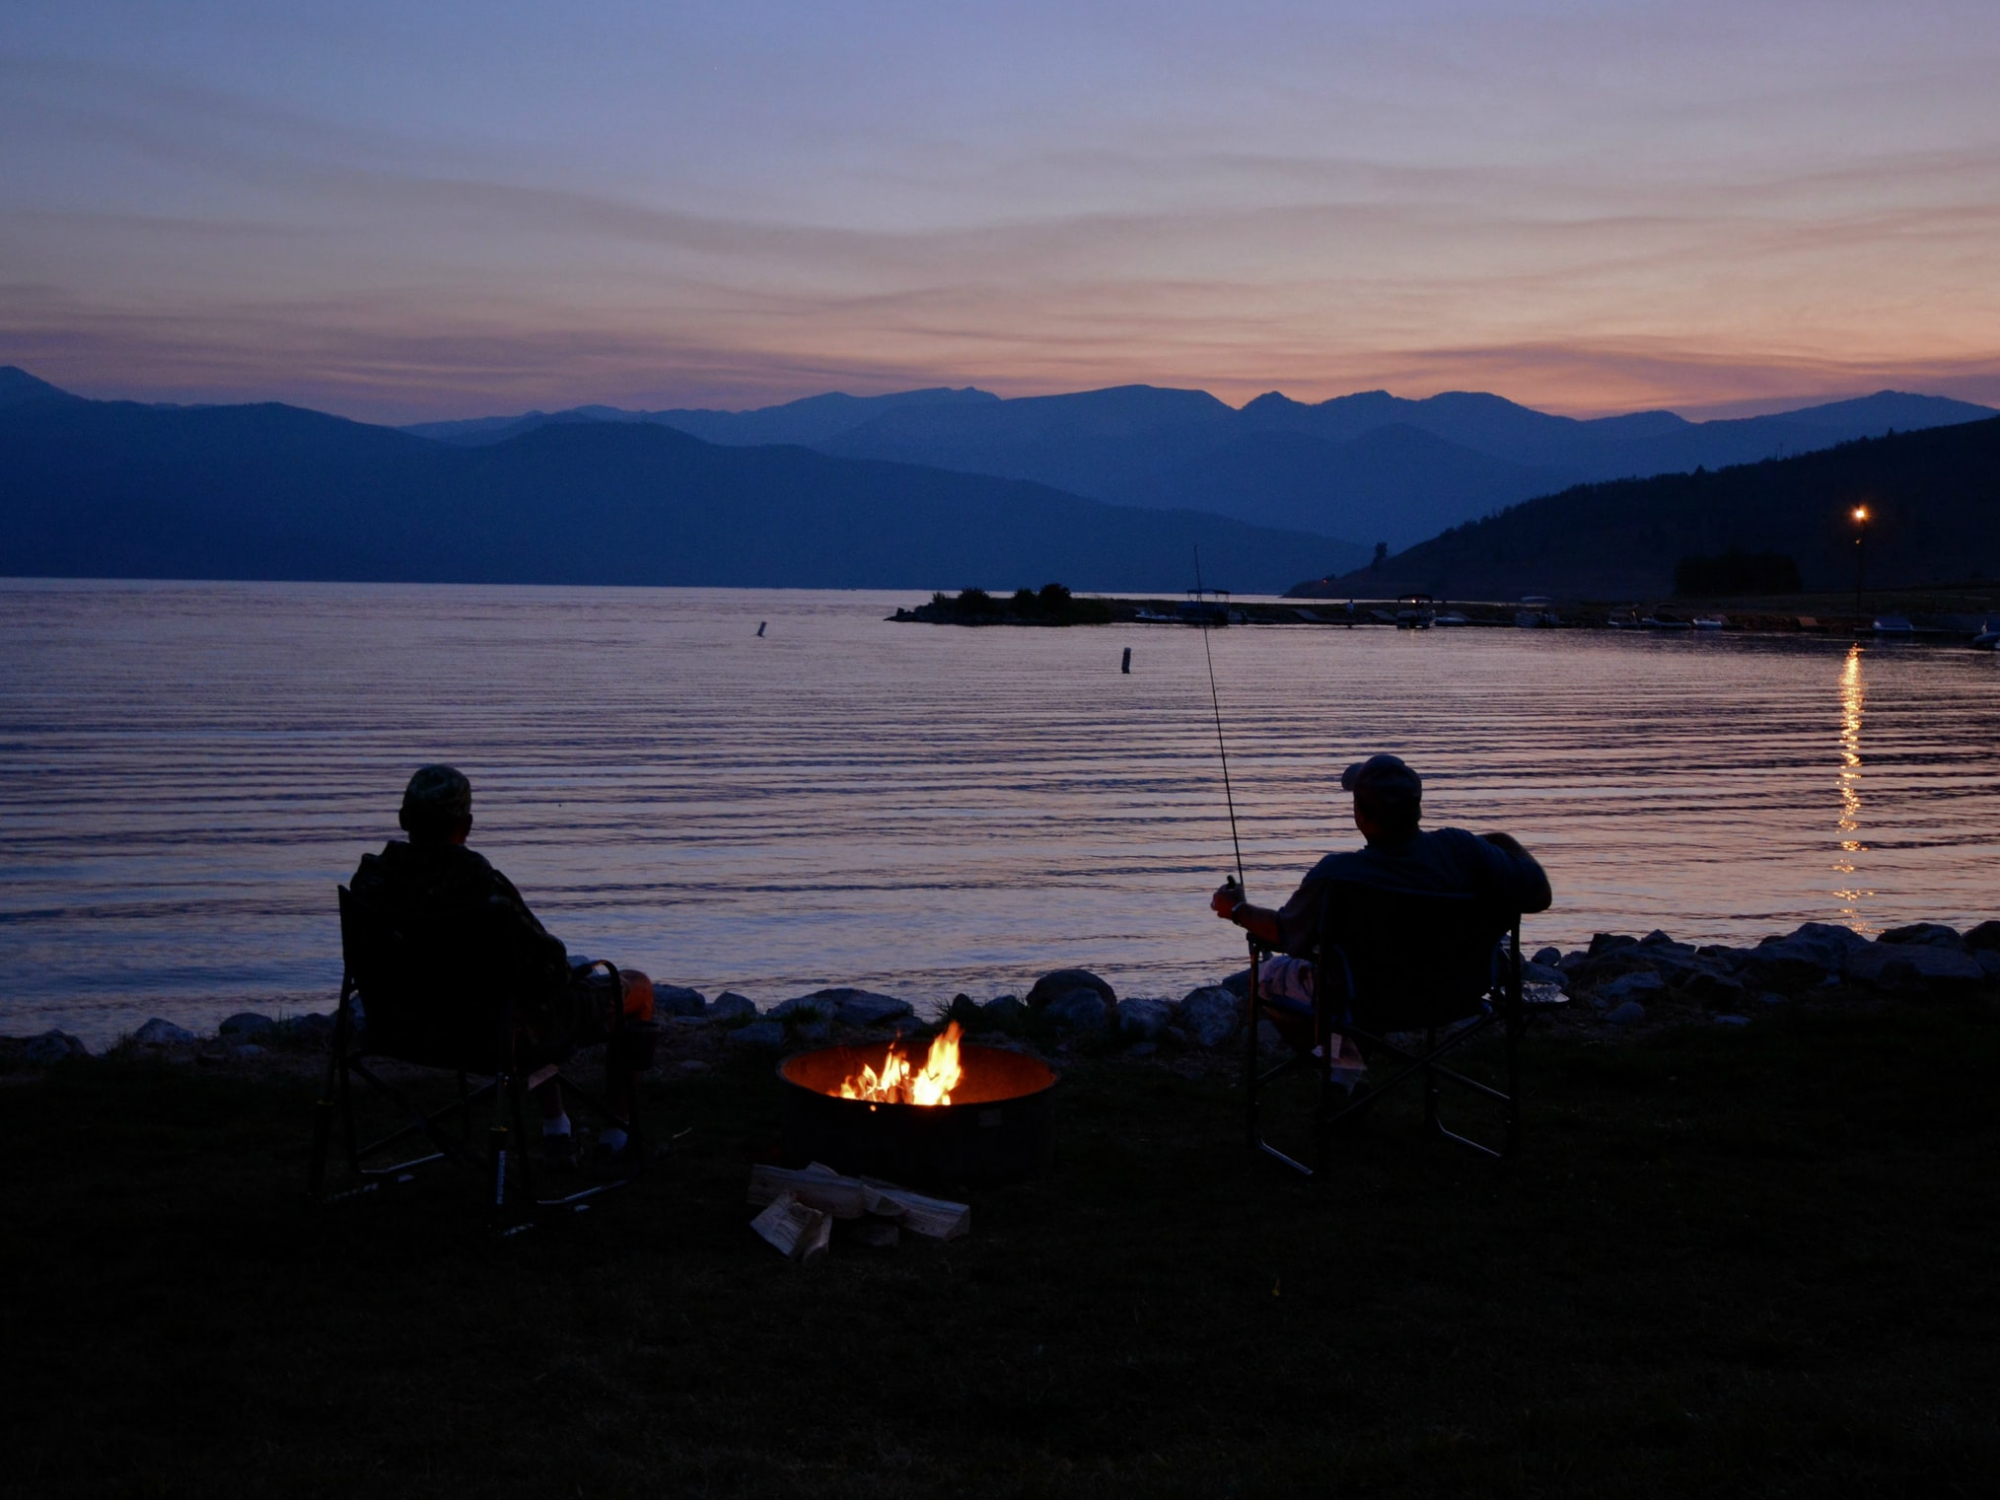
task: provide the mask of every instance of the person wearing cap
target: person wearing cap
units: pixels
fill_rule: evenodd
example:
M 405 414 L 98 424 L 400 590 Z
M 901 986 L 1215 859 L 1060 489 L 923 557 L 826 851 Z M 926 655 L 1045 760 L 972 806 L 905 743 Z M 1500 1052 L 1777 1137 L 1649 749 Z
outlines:
M 1252 906 L 1232 879 L 1212 896 L 1211 910 L 1279 951 L 1259 968 L 1259 982 L 1278 997 L 1311 1002 L 1311 966 L 1302 960 L 1317 939 L 1328 883 L 1349 882 L 1408 893 L 1475 894 L 1522 914 L 1547 910 L 1552 898 L 1548 878 L 1538 863 L 1512 836 L 1497 832 L 1478 835 L 1454 827 L 1427 831 L 1420 828 L 1422 780 L 1414 770 L 1394 754 L 1378 754 L 1346 767 L 1339 784 L 1353 796 L 1353 822 L 1366 841 L 1362 849 L 1330 853 L 1315 865 L 1282 908 Z
M 511 881 L 466 844 L 473 822 L 470 781 L 452 766 L 430 765 L 417 770 L 406 788 L 398 819 L 409 840 L 391 840 L 379 854 L 364 855 L 349 885 L 354 895 L 408 929 L 450 933 L 468 928 L 474 918 L 499 912 L 512 937 L 526 1002 L 522 1019 L 525 1055 L 546 1062 L 560 1061 L 578 1047 L 607 1042 L 606 1096 L 618 1123 L 598 1136 L 598 1154 L 616 1164 L 632 1149 L 628 1130 L 636 1074 L 650 1064 L 657 1035 L 652 981 L 639 970 L 620 969 L 616 987 L 602 970 L 575 960 L 535 916 Z M 558 1082 L 552 1080 L 537 1091 L 546 1153 L 553 1163 L 566 1164 L 574 1158 L 572 1132 Z

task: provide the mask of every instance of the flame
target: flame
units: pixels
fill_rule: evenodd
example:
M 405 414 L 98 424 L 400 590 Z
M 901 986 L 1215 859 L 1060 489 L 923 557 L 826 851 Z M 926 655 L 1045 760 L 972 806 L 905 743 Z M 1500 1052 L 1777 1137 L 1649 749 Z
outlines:
M 899 1043 L 891 1043 L 881 1073 L 867 1065 L 840 1084 L 839 1097 L 877 1102 L 902 1103 L 930 1106 L 951 1104 L 951 1090 L 958 1086 L 963 1072 L 960 1057 L 961 1026 L 955 1020 L 932 1042 L 924 1069 L 915 1072 Z

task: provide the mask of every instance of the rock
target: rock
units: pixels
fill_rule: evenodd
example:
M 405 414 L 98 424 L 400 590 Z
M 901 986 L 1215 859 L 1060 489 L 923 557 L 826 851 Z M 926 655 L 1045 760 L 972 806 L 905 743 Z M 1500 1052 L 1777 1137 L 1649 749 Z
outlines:
M 1845 925 L 1813 922 L 1803 924 L 1790 936 L 1795 939 L 1822 943 L 1828 945 L 1837 953 L 1846 953 L 1869 946 L 1868 940 Z
M 1553 984 L 1523 984 L 1523 1006 L 1528 1007 L 1538 1007 L 1557 1006 L 1563 1004 L 1566 998 L 1564 990 L 1560 986 Z
M 1979 964 L 1988 979 L 2000 979 L 2000 950 L 1981 948 L 1973 951 L 1973 957 Z
M 961 992 L 955 995 L 943 1014 L 946 1021 L 956 1021 L 961 1027 L 969 1029 L 979 1027 L 985 1020 L 982 1007 L 967 994 Z
M 253 1059 L 264 1054 L 265 1048 L 255 1043 L 245 1043 L 229 1048 L 229 1056 L 234 1060 L 242 1061 Z
M 755 1020 L 758 1013 L 756 1005 L 746 997 L 732 991 L 724 991 L 708 1004 L 703 1013 L 705 1020 L 726 1022 L 741 1019 Z
M 141 1045 L 160 1046 L 194 1043 L 199 1040 L 193 1032 L 160 1018 L 151 1018 L 133 1034 L 133 1040 Z
M 74 1058 L 89 1057 L 89 1052 L 81 1040 L 70 1034 L 54 1029 L 24 1041 L 18 1054 L 21 1061 L 29 1066 L 47 1068 Z
M 1711 965 L 1730 972 L 1740 970 L 1752 950 L 1724 945 L 1704 945 L 1697 948 L 1697 958 L 1707 961 Z
M 1944 924 L 1924 922 L 1894 928 L 1881 933 L 1877 940 L 1881 944 L 1937 947 L 1954 950 L 1963 950 L 1966 944 L 1956 929 Z
M 1742 977 L 1746 983 L 1790 993 L 1799 992 L 1837 976 L 1841 969 L 1843 955 L 1836 944 L 1795 936 L 1767 939 L 1747 954 L 1741 967 Z
M 1552 946 L 1541 948 L 1533 954 L 1531 962 L 1537 965 L 1548 967 L 1556 967 L 1560 965 L 1563 956 L 1561 950 Z
M 1743 1015 L 1726 1013 L 1713 1016 L 1715 1024 L 1726 1026 L 1741 1027 L 1749 1025 L 1749 1018 Z
M 277 1030 L 277 1023 L 271 1017 L 258 1013 L 239 1013 L 228 1018 L 219 1025 L 218 1034 L 223 1037 L 233 1037 L 246 1039 L 267 1036 Z
M 1164 1032 L 1174 1013 L 1173 1003 L 1163 998 L 1142 998 L 1129 998 L 1119 1004 L 1116 1014 L 1119 1034 L 1145 1043 L 1153 1043 Z
M 2000 951 L 2000 920 L 1988 920 L 1978 924 L 1964 934 L 1964 940 L 1967 946 L 1975 950 Z
M 1522 964 L 1522 979 L 1524 984 L 1536 984 L 1553 985 L 1565 989 L 1570 981 L 1569 976 L 1561 968 L 1534 961 L 1529 961 Z
M 877 1025 L 911 1016 L 914 1009 L 908 1002 L 856 988 L 831 987 L 781 1002 L 769 1012 L 770 1017 L 786 1019 L 799 1018 L 795 1024 L 811 1024 L 806 1018 L 814 1015 L 822 1021 L 860 1027 Z
M 1240 1001 L 1247 1000 L 1249 992 L 1250 969 L 1246 968 L 1226 977 L 1220 985 Z
M 280 1026 L 280 1030 L 308 1039 L 323 1039 L 335 1029 L 335 1018 L 315 1011 L 293 1018 Z
M 1642 970 L 1625 975 L 1599 987 L 1594 994 L 1599 1004 L 1617 1006 L 1623 1003 L 1658 997 L 1664 993 L 1667 987 L 1665 982 L 1658 974 Z
M 787 1039 L 786 1029 L 782 1022 L 771 1020 L 761 1020 L 739 1027 L 729 1033 L 729 1046 L 752 1050 L 777 1050 L 783 1047 Z
M 1100 997 L 1108 1013 L 1116 1008 L 1117 1000 L 1115 992 L 1107 982 L 1090 971 L 1079 969 L 1062 969 L 1046 974 L 1036 981 L 1026 997 L 1026 1003 L 1030 1009 L 1043 1009 L 1055 1001 L 1078 990 L 1088 990 Z
M 1910 988 L 1919 985 L 1949 986 L 1982 983 L 1988 976 L 1977 957 L 1967 951 L 1918 943 L 1893 944 L 1879 941 L 1850 956 L 1845 969 L 1850 981 L 1884 989 Z
M 1603 1019 L 1609 1024 L 1620 1026 L 1628 1025 L 1644 1020 L 1646 1013 L 1645 1007 L 1636 1000 L 1627 1000 L 1608 1013 Z
M 1016 996 L 1009 994 L 996 997 L 981 1008 L 982 1018 L 989 1027 L 1012 1031 L 1020 1029 L 1031 1015 L 1026 1005 Z
M 1094 989 L 1078 987 L 1050 1000 L 1043 1008 L 1043 1014 L 1058 1026 L 1077 1032 L 1101 1031 L 1112 1023 L 1116 1012 Z
M 653 988 L 655 1015 L 662 1017 L 702 1017 L 707 1008 L 706 997 L 698 990 L 686 987 L 656 983 Z
M 1281 1056 L 1292 1049 L 1274 1025 L 1269 1020 L 1259 1020 L 1257 1031 L 1257 1043 L 1259 1051 L 1266 1054 L 1275 1053 Z
M 873 1027 L 914 1016 L 914 1008 L 909 1002 L 885 995 L 859 990 L 839 991 L 840 998 L 836 1002 L 835 1019 L 842 1024 L 857 1027 Z
M 1586 955 L 1591 958 L 1598 958 L 1617 950 L 1638 945 L 1639 939 L 1630 936 L 1604 933 L 1598 933 L 1593 935 Z
M 1198 988 L 1183 998 L 1177 1010 L 1177 1022 L 1194 1044 L 1205 1049 L 1213 1049 L 1225 1043 L 1236 1034 L 1240 1026 L 1243 1001 L 1223 985 Z
M 1694 997 L 1709 1005 L 1727 1005 L 1740 1004 L 1748 992 L 1744 984 L 1732 975 L 1708 970 L 1697 970 L 1679 982 L 1679 987 L 1684 988 Z
M 1675 945 L 1675 940 L 1661 929 L 1654 929 L 1639 940 L 1641 945 L 1648 946 Z
M 1582 950 L 1574 950 L 1562 955 L 1556 966 L 1568 973 L 1589 960 L 1589 954 Z

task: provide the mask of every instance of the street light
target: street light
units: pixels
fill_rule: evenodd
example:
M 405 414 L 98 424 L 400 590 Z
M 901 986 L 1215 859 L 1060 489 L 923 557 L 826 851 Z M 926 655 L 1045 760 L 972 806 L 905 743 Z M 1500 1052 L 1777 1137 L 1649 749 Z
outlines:
M 1850 512 L 1856 525 L 1856 560 L 1855 612 L 1858 617 L 1862 611 L 1864 551 L 1865 526 L 1870 517 L 1866 505 L 1858 505 Z

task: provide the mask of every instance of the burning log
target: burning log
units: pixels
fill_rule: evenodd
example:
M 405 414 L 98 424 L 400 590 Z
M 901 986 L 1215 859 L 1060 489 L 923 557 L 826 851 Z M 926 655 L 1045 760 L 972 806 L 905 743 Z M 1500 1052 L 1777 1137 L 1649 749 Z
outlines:
M 795 1195 L 788 1191 L 778 1194 L 750 1224 L 754 1232 L 794 1261 L 808 1263 L 827 1251 L 830 1239 L 832 1215 L 800 1202 Z

